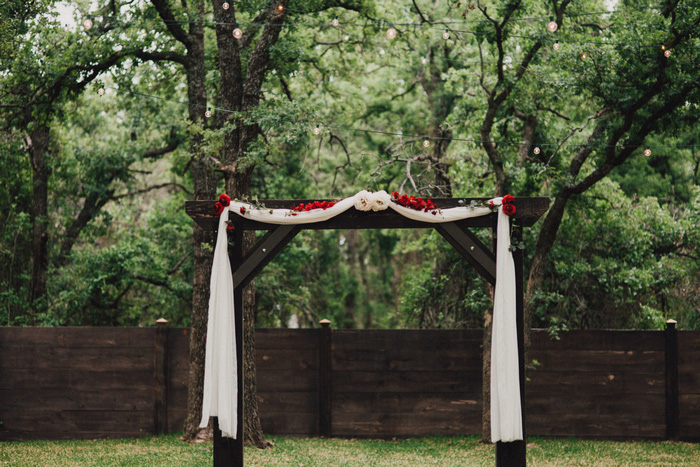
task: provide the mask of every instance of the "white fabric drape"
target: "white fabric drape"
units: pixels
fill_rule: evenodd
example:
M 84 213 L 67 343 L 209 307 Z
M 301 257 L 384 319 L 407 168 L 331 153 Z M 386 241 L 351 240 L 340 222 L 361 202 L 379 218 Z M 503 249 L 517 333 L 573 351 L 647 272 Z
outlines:
M 238 387 L 237 380 L 236 336 L 235 332 L 233 279 L 228 255 L 226 222 L 229 214 L 229 207 L 225 207 L 220 216 L 211 276 L 210 294 L 206 346 L 204 382 L 201 427 L 206 427 L 210 416 L 218 416 L 219 427 L 224 437 L 237 438 Z
M 489 207 L 456 207 L 424 212 L 397 205 L 385 191 L 370 192 L 364 190 L 353 196 L 339 201 L 331 208 L 297 212 L 286 209 L 273 209 L 257 208 L 247 203 L 232 201 L 221 214 L 211 278 L 202 417 L 200 426 L 206 427 L 210 416 L 218 416 L 222 436 L 233 438 L 237 437 L 237 390 L 234 316 L 233 283 L 227 248 L 226 222 L 230 211 L 259 222 L 274 224 L 305 224 L 326 221 L 352 208 L 364 211 L 377 211 L 389 208 L 410 219 L 430 223 L 451 222 L 486 215 L 492 211 Z M 497 268 L 493 318 L 492 343 L 491 389 L 492 442 L 522 440 L 518 351 L 516 323 L 515 269 L 510 248 L 509 218 L 499 207 L 497 233 Z M 502 198 L 495 198 L 490 201 L 496 206 L 501 206 Z
M 491 442 L 523 440 L 521 410 L 518 343 L 517 339 L 515 268 L 510 247 L 511 242 L 509 217 L 499 207 L 497 225 L 496 278 L 492 327 L 490 387 L 491 391 Z

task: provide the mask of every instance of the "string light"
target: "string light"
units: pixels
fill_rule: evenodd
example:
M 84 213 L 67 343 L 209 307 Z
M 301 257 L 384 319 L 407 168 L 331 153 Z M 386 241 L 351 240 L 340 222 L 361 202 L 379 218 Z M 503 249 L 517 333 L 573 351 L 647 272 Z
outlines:
M 589 53 L 585 52 L 581 54 L 580 58 L 581 60 L 585 60 L 588 56 L 588 54 Z
M 228 2 L 224 2 L 222 5 L 222 7 L 224 10 L 228 10 L 230 7 L 229 3 Z
M 232 33 L 234 38 L 238 39 L 242 39 L 241 38 L 243 34 L 242 30 L 236 25 L 235 24 L 235 28 L 234 28 Z
M 423 142 L 423 146 L 426 148 L 428 148 L 430 144 L 428 136 L 427 138 L 426 136 Z
M 552 45 L 553 50 L 555 50 L 555 51 L 560 49 L 560 46 L 558 42 L 557 42 Z
M 450 37 L 449 30 L 446 29 L 442 36 L 444 40 L 448 40 Z
M 211 107 L 208 107 L 205 113 L 205 117 L 208 118 L 210 118 L 212 116 Z
M 651 151 L 648 147 L 647 149 L 645 149 L 644 154 L 647 158 L 648 157 L 651 155 Z
M 319 134 L 320 136 L 321 131 L 318 125 L 317 124 L 313 130 L 313 134 L 318 136 Z
M 335 16 L 331 23 L 334 27 L 338 27 L 339 25 L 339 21 L 337 16 Z
M 283 4 L 279 4 L 277 7 L 277 10 L 278 12 L 282 12 L 284 10 L 284 6 Z
M 540 153 L 541 152 L 539 147 L 535 147 L 533 150 L 533 152 L 535 155 L 539 155 Z
M 664 52 L 664 56 L 667 58 L 671 55 L 671 51 L 669 50 L 665 50 Z
M 549 32 L 553 33 L 557 31 L 558 27 L 558 24 L 552 19 L 554 18 L 550 18 L 550 22 L 547 24 L 547 28 Z
M 393 26 L 393 24 L 390 24 L 390 26 L 386 33 L 388 39 L 393 39 L 396 37 L 397 33 L 396 29 Z
M 93 26 L 92 16 L 90 15 L 89 15 L 84 19 L 83 24 L 85 31 L 89 31 Z
M 105 89 L 102 87 L 100 87 L 97 92 L 98 92 L 99 95 L 102 96 L 105 94 Z

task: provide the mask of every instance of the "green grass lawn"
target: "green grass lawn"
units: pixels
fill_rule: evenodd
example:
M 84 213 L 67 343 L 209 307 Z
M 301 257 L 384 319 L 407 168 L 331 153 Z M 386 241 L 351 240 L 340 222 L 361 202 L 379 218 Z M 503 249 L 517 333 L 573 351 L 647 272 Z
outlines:
M 283 467 L 406 467 L 431 466 L 450 467 L 493 466 L 495 458 L 493 446 L 482 445 L 476 436 L 432 437 L 393 441 L 327 439 L 271 438 L 275 445 L 274 449 L 262 450 L 246 448 L 245 466 Z M 81 441 L 37 441 L 0 443 L 0 466 L 32 467 L 39 466 L 101 467 L 112 466 L 126 467 L 167 466 L 212 466 L 212 443 L 192 445 L 180 441 L 177 435 L 136 439 Z M 700 466 L 700 444 L 658 442 L 619 442 L 564 439 L 532 438 L 528 445 L 528 466 L 606 466 Z

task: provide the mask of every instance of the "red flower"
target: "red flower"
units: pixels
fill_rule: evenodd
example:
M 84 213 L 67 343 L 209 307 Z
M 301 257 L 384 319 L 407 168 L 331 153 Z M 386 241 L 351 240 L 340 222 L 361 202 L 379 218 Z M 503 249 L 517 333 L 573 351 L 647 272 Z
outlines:
M 397 191 L 393 191 L 395 192 L 392 192 L 392 195 L 394 199 L 399 199 L 399 195 L 400 196 L 398 192 Z
M 235 226 L 232 224 L 228 224 L 226 228 L 228 230 L 226 231 L 231 231 L 235 230 Z
M 244 215 L 246 212 L 246 208 L 242 206 L 240 208 L 240 213 Z
M 225 207 L 230 205 L 230 198 L 229 196 L 225 194 L 221 194 L 220 196 L 219 194 L 219 202 Z
M 511 216 L 515 214 L 516 210 L 516 208 L 514 204 L 508 203 L 510 204 L 503 204 L 502 207 L 503 213 L 509 216 Z
M 219 215 L 224 211 L 224 207 L 220 202 L 216 202 L 213 208 L 214 214 L 218 216 Z
M 515 198 L 512 195 L 508 194 L 509 195 L 505 195 L 502 199 L 502 204 L 506 205 L 507 204 L 513 204 Z

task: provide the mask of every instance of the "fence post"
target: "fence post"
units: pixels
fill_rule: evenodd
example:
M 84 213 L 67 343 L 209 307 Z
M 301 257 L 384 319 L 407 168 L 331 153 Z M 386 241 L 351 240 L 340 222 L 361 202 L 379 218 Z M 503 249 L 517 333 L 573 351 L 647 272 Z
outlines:
M 676 324 L 675 320 L 670 319 L 666 321 L 665 338 L 665 386 L 666 408 L 666 440 L 678 440 L 679 436 L 679 402 L 678 379 L 678 341 Z
M 324 319 L 320 321 L 321 328 L 319 334 L 319 435 L 325 437 L 331 437 L 332 433 L 331 390 L 331 354 L 332 342 L 330 324 L 330 320 Z
M 161 318 L 156 321 L 155 364 L 155 430 L 157 434 L 167 434 L 168 430 L 167 415 L 167 391 L 168 377 L 167 373 L 168 369 L 167 353 L 168 345 L 168 320 Z

